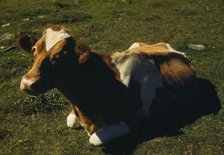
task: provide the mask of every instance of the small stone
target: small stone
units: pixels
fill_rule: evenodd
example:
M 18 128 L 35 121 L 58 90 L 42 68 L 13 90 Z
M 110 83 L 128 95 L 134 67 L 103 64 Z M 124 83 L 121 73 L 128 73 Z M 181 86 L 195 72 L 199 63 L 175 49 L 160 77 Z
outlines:
M 37 17 L 42 19 L 43 18 L 47 17 L 44 15 L 38 15 Z
M 8 24 L 3 24 L 2 27 L 6 27 L 10 26 L 10 23 L 6 23 Z
M 23 19 L 23 21 L 29 21 L 30 19 L 31 18 L 27 18 Z
M 18 140 L 19 143 L 22 143 L 24 141 L 22 140 Z
M 0 46 L 1 51 L 2 50 L 6 48 L 5 46 Z
M 207 48 L 203 45 L 201 44 L 190 44 L 189 43 L 188 48 L 196 51 L 203 51 Z

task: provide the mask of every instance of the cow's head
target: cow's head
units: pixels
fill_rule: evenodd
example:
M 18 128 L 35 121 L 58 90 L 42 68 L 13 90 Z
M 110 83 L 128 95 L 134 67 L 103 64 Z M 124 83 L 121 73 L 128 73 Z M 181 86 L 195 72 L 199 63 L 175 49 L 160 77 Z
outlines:
M 38 95 L 45 92 L 50 89 L 56 87 L 62 80 L 66 80 L 65 76 L 71 69 L 71 67 L 74 67 L 79 64 L 84 62 L 87 58 L 89 54 L 90 50 L 88 46 L 82 45 L 76 45 L 74 40 L 70 32 L 62 27 L 58 26 L 54 26 L 47 29 L 43 32 L 42 37 L 38 40 L 31 36 L 25 35 L 20 35 L 17 40 L 19 47 L 24 50 L 33 53 L 34 57 L 34 62 L 32 67 L 22 78 L 20 86 L 20 89 L 29 93 L 33 95 Z

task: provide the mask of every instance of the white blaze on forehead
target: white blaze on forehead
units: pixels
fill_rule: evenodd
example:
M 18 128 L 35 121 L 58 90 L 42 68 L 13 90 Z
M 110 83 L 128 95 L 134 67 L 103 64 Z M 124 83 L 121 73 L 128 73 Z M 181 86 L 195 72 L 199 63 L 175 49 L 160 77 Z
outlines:
M 64 39 L 68 38 L 72 35 L 70 35 L 63 29 L 62 29 L 59 31 L 55 31 L 50 28 L 49 27 L 46 31 L 46 32 L 45 36 L 46 34 L 45 41 L 46 47 L 46 51 L 50 51 L 48 50 L 60 41 Z

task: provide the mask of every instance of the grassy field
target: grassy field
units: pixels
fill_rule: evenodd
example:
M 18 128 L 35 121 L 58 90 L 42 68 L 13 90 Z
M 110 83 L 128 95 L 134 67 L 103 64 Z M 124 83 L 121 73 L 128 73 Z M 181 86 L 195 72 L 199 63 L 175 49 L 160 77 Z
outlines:
M 206 79 L 216 86 L 217 95 L 223 107 L 224 105 L 224 1 L 222 0 L 149 0 L 133 0 L 126 4 L 120 0 L 80 0 L 80 4 L 75 4 L 73 0 L 40 0 L 36 1 L 28 0 L 0 0 L 0 89 L 0 154 L 140 154 L 144 155 L 149 154 L 190 154 L 201 155 L 210 154 L 219 155 L 224 154 L 224 109 L 222 108 L 216 115 L 212 114 L 201 117 L 195 121 L 181 128 L 178 133 L 165 135 L 154 135 L 152 130 L 144 134 L 140 133 L 122 138 L 113 142 L 107 147 L 99 148 L 91 146 L 88 142 L 88 136 L 84 130 L 73 130 L 66 127 L 66 118 L 69 113 L 69 105 L 67 100 L 56 90 L 52 90 L 43 96 L 35 97 L 28 96 L 19 90 L 19 85 L 22 75 L 28 70 L 32 63 L 32 55 L 23 52 L 16 48 L 9 51 L 3 49 L 15 45 L 15 39 L 16 35 L 22 32 L 32 34 L 37 37 L 41 35 L 42 31 L 47 27 L 51 25 L 64 25 L 74 30 L 76 40 L 89 45 L 93 51 L 105 52 L 110 51 L 121 51 L 127 48 L 135 41 L 141 41 L 150 43 L 154 43 L 162 41 L 170 43 L 175 49 L 186 52 L 195 67 L 198 76 Z M 191 50 L 186 46 L 191 43 L 202 44 L 206 46 L 206 50 L 199 52 Z M 6 33 L 13 34 L 10 39 L 3 39 Z

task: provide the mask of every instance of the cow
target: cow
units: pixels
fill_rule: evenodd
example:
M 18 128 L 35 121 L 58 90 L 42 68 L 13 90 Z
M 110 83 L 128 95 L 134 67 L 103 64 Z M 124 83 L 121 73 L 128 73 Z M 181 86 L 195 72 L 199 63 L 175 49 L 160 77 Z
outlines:
M 151 113 L 163 115 L 167 107 L 172 107 L 176 106 L 178 110 L 187 108 L 191 104 L 196 92 L 196 75 L 194 69 L 184 53 L 176 51 L 167 43 L 148 44 L 141 42 L 135 42 L 126 50 L 122 52 L 114 52 L 102 53 L 92 52 L 89 46 L 77 43 L 73 35 L 72 31 L 62 26 L 51 26 L 44 31 L 40 39 L 36 39 L 32 36 L 26 35 L 20 35 L 17 40 L 18 46 L 25 51 L 32 52 L 34 56 L 34 62 L 32 67 L 22 78 L 20 85 L 20 89 L 32 95 L 37 95 L 42 94 L 53 88 L 57 88 L 71 103 L 72 110 L 67 119 L 67 126 L 73 128 L 83 127 L 87 132 L 90 137 L 89 141 L 92 145 L 97 146 L 104 145 L 113 140 L 120 137 L 137 131 L 140 120 L 151 117 Z

